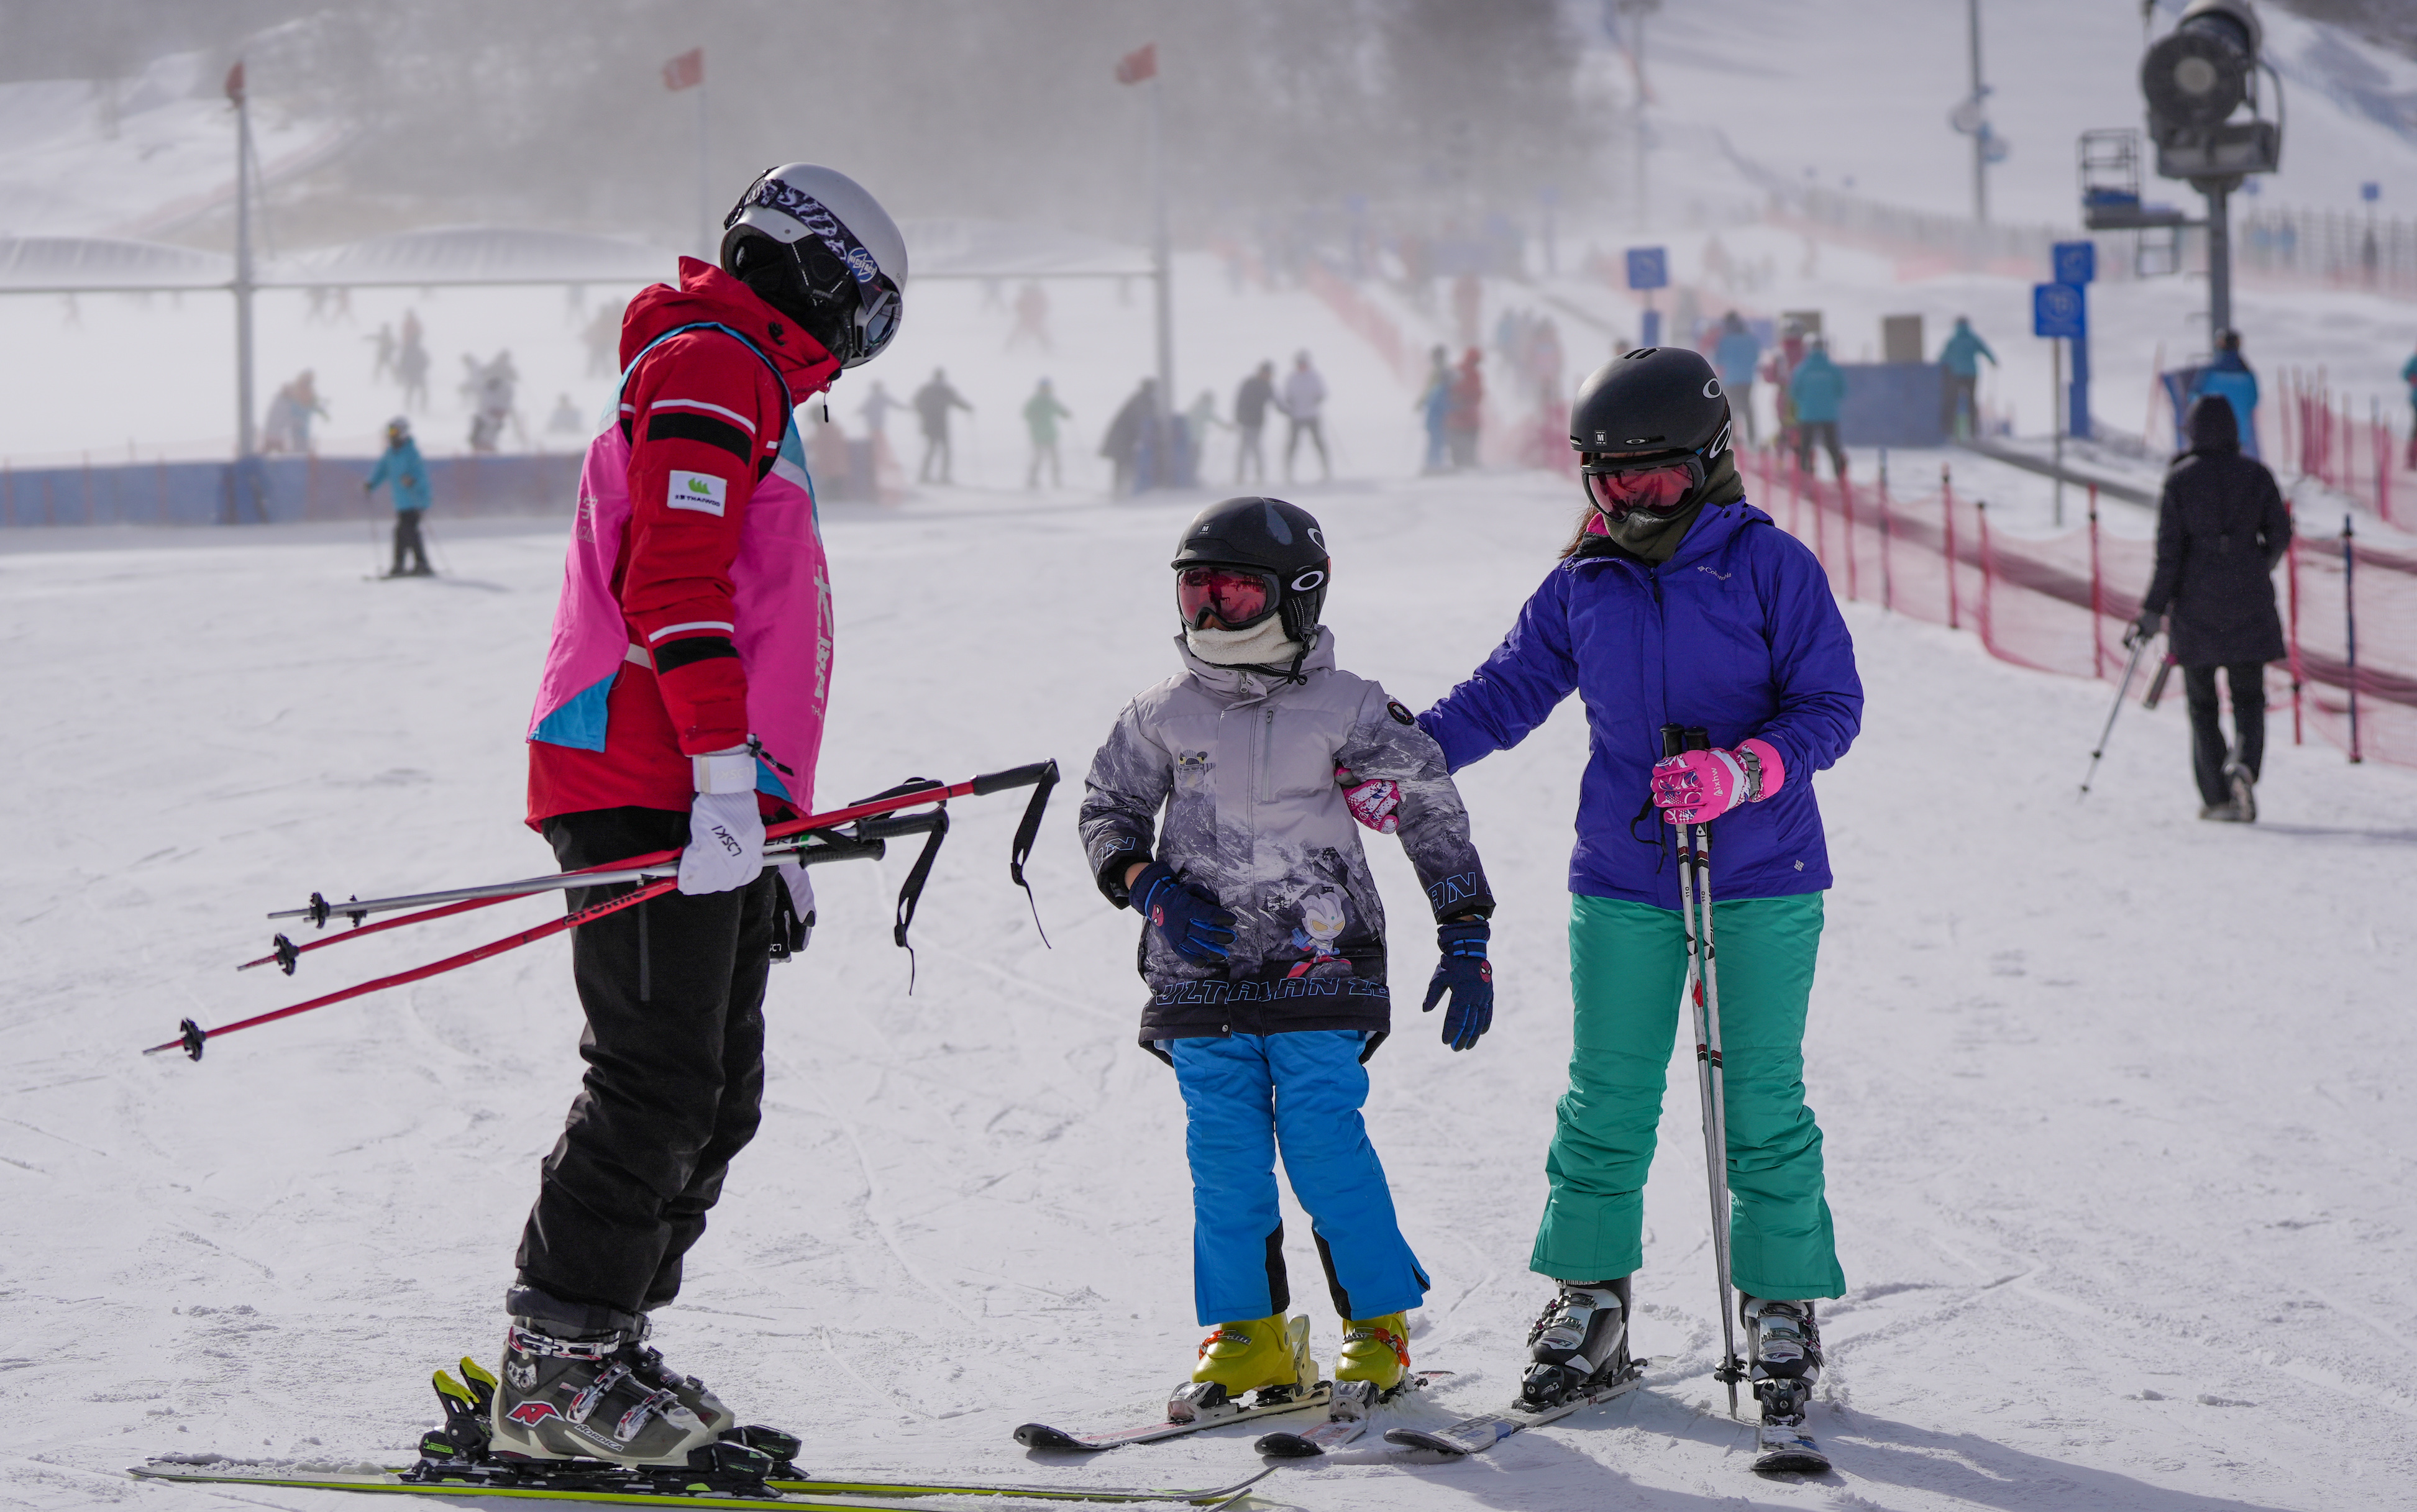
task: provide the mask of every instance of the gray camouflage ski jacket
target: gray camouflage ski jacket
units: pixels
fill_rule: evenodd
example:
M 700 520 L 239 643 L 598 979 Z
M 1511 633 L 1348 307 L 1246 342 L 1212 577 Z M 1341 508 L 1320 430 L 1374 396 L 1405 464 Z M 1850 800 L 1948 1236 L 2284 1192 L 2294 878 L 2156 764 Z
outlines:
M 1383 908 L 1334 769 L 1345 766 L 1360 780 L 1390 778 L 1400 785 L 1399 835 L 1437 919 L 1491 912 L 1493 900 L 1469 834 L 1467 815 L 1435 742 L 1377 684 L 1335 668 L 1330 631 L 1322 628 L 1299 682 L 1201 660 L 1175 637 L 1186 671 L 1141 693 L 1124 710 L 1087 774 L 1078 827 L 1099 887 L 1113 904 L 1130 906 L 1123 875 L 1133 863 L 1158 859 L 1237 915 L 1229 960 L 1186 959 L 1145 924 L 1137 967 L 1153 992 L 1143 1017 L 1140 1040 L 1332 1029 L 1369 1031 L 1371 1051 L 1390 1029 Z

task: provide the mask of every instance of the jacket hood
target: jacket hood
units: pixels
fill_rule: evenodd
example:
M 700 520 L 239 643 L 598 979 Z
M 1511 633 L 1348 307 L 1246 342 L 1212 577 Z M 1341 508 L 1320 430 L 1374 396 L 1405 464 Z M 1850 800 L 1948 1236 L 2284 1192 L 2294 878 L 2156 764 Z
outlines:
M 2194 402 L 2187 416 L 2186 428 L 2193 453 L 2237 452 L 2240 448 L 2239 428 L 2232 404 L 2222 395 L 2203 395 Z
M 704 322 L 719 323 L 743 333 L 772 359 L 787 384 L 794 405 L 828 387 L 842 365 L 793 321 L 773 309 L 743 282 L 711 265 L 685 256 L 678 261 L 679 287 L 651 284 L 631 300 L 622 325 L 620 361 L 624 370 L 649 342 L 679 325 Z
M 1172 638 L 1186 671 L 1204 688 L 1220 697 L 1239 702 L 1259 699 L 1286 682 L 1283 675 L 1242 666 L 1224 666 L 1204 660 L 1192 651 L 1180 631 Z M 1320 627 L 1315 643 L 1299 669 L 1303 673 L 1331 670 L 1336 666 L 1331 628 Z

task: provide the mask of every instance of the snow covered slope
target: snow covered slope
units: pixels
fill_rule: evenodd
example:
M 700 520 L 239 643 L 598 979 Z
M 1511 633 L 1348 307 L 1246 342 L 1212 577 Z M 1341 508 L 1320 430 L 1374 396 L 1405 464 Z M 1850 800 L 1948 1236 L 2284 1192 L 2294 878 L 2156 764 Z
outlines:
M 1639 1396 L 1455 1465 L 1364 1449 L 1278 1477 L 1274 1499 L 1314 1510 L 1437 1507 L 2323 1508 L 2388 1505 L 2406 1489 L 2417 1401 L 2394 1375 L 2393 1328 L 2410 1312 L 2409 908 L 2417 780 L 2277 739 L 2257 828 L 2195 821 L 2180 708 L 2126 716 L 2089 805 L 2073 796 L 2106 690 L 1991 663 L 1966 638 L 1851 609 L 1871 702 L 1863 740 L 1820 784 L 1839 871 L 1807 1053 L 1850 1290 L 1824 1314 L 1833 1364 L 1814 1419 L 1841 1469 L 1811 1484 L 1756 1482 L 1708 1373 L 1717 1348 L 1691 1079 L 1677 1064 L 1652 1187 L 1637 1345 L 1656 1361 Z M 0 788 L 0 1409 L 12 1426 L 0 1504 L 190 1507 L 209 1492 L 128 1484 L 117 1468 L 160 1451 L 397 1458 L 430 1414 L 429 1369 L 496 1345 L 512 1243 L 577 1075 L 577 1012 L 560 944 L 213 1044 L 204 1064 L 135 1055 L 188 1015 L 214 1024 L 538 921 L 547 906 L 522 903 L 308 960 L 296 979 L 228 969 L 267 943 L 263 913 L 306 895 L 528 874 L 548 857 L 520 824 L 521 731 L 559 573 L 556 534 L 474 534 L 437 520 L 448 580 L 368 584 L 363 537 L 321 526 L 134 540 L 12 535 L 0 565 L 12 779 Z M 1088 887 L 1062 789 L 1034 862 L 1048 951 L 1002 868 L 1017 800 L 964 802 L 919 920 L 920 987 L 887 937 L 900 863 L 824 869 L 813 948 L 774 978 L 768 1124 L 733 1179 L 661 1342 L 752 1416 L 797 1426 L 818 1467 L 1183 1481 L 1252 1460 L 1239 1429 L 1070 1467 L 1038 1464 L 1008 1438 L 1026 1418 L 1107 1423 L 1144 1411 L 1187 1369 L 1193 1339 L 1180 1109 L 1166 1071 L 1134 1046 L 1133 921 Z M 965 493 L 888 513 L 831 511 L 841 643 L 822 798 L 1054 756 L 1077 774 L 1123 699 L 1165 673 L 1163 561 L 1193 501 L 1120 505 Z M 1413 1010 L 1376 1062 L 1372 1128 L 1435 1286 L 1412 1340 L 1421 1363 L 1460 1372 L 1410 1413 L 1436 1422 L 1506 1398 L 1544 1283 L 1524 1272 L 1568 1040 L 1563 875 L 1584 730 L 1571 711 L 1463 779 L 1497 889 L 1500 1015 L 1482 1046 L 1452 1056 Z M 1475 664 L 1543 570 L 1573 510 L 1564 484 L 1482 478 L 1300 491 L 1336 544 L 1331 617 L 1345 659 L 1421 707 Z M 1405 906 L 1395 946 L 1414 981 L 1427 947 Z M 247 1489 L 246 1505 L 334 1507 L 325 1495 Z M 1301 1287 L 1324 1354 L 1338 1337 L 1315 1287 Z M 1379 882 L 1406 900 L 1407 867 L 1377 844 Z M 1292 1265 L 1315 1274 L 1306 1222 L 1293 1216 Z

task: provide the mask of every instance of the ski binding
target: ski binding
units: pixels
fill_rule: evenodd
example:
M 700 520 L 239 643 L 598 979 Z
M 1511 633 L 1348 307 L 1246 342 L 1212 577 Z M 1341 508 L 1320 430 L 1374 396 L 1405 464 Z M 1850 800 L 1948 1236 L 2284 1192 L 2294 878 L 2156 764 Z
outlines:
M 1309 1321 L 1297 1315 L 1286 1325 L 1296 1365 L 1296 1380 L 1315 1383 L 1307 1386 L 1269 1387 L 1254 1393 L 1247 1401 L 1232 1399 L 1218 1383 L 1187 1383 L 1171 1395 L 1163 1422 L 1088 1433 L 1072 1432 L 1041 1423 L 1026 1423 L 1014 1429 L 1015 1441 L 1031 1449 L 1093 1451 L 1163 1440 L 1257 1416 L 1297 1412 L 1330 1404 L 1335 1383 L 1318 1379 L 1316 1364 L 1309 1350 Z
M 1397 1445 L 1460 1456 L 1481 1453 L 1506 1438 L 1625 1395 L 1638 1384 L 1649 1360 L 1631 1359 L 1567 1399 L 1538 1408 L 1518 1400 L 1501 1411 L 1475 1415 L 1437 1430 L 1406 1427 L 1388 1429 L 1384 1441 Z

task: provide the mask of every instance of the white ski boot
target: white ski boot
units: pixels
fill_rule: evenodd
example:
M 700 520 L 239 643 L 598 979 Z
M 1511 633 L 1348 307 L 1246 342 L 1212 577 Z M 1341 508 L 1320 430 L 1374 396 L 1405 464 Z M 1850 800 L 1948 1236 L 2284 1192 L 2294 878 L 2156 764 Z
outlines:
M 1829 1469 L 1829 1461 L 1806 1429 L 1805 1412 L 1823 1366 L 1813 1301 L 1762 1299 L 1741 1295 L 1741 1315 L 1745 1327 L 1749 1383 L 1763 1407 L 1756 1470 L 1813 1472 Z
M 1627 1278 L 1596 1283 L 1561 1282 L 1556 1297 L 1543 1310 L 1528 1337 L 1532 1361 L 1522 1381 L 1521 1399 L 1531 1407 L 1547 1407 L 1572 1397 L 1598 1379 L 1610 1379 L 1628 1368 L 1627 1323 L 1631 1281 Z

